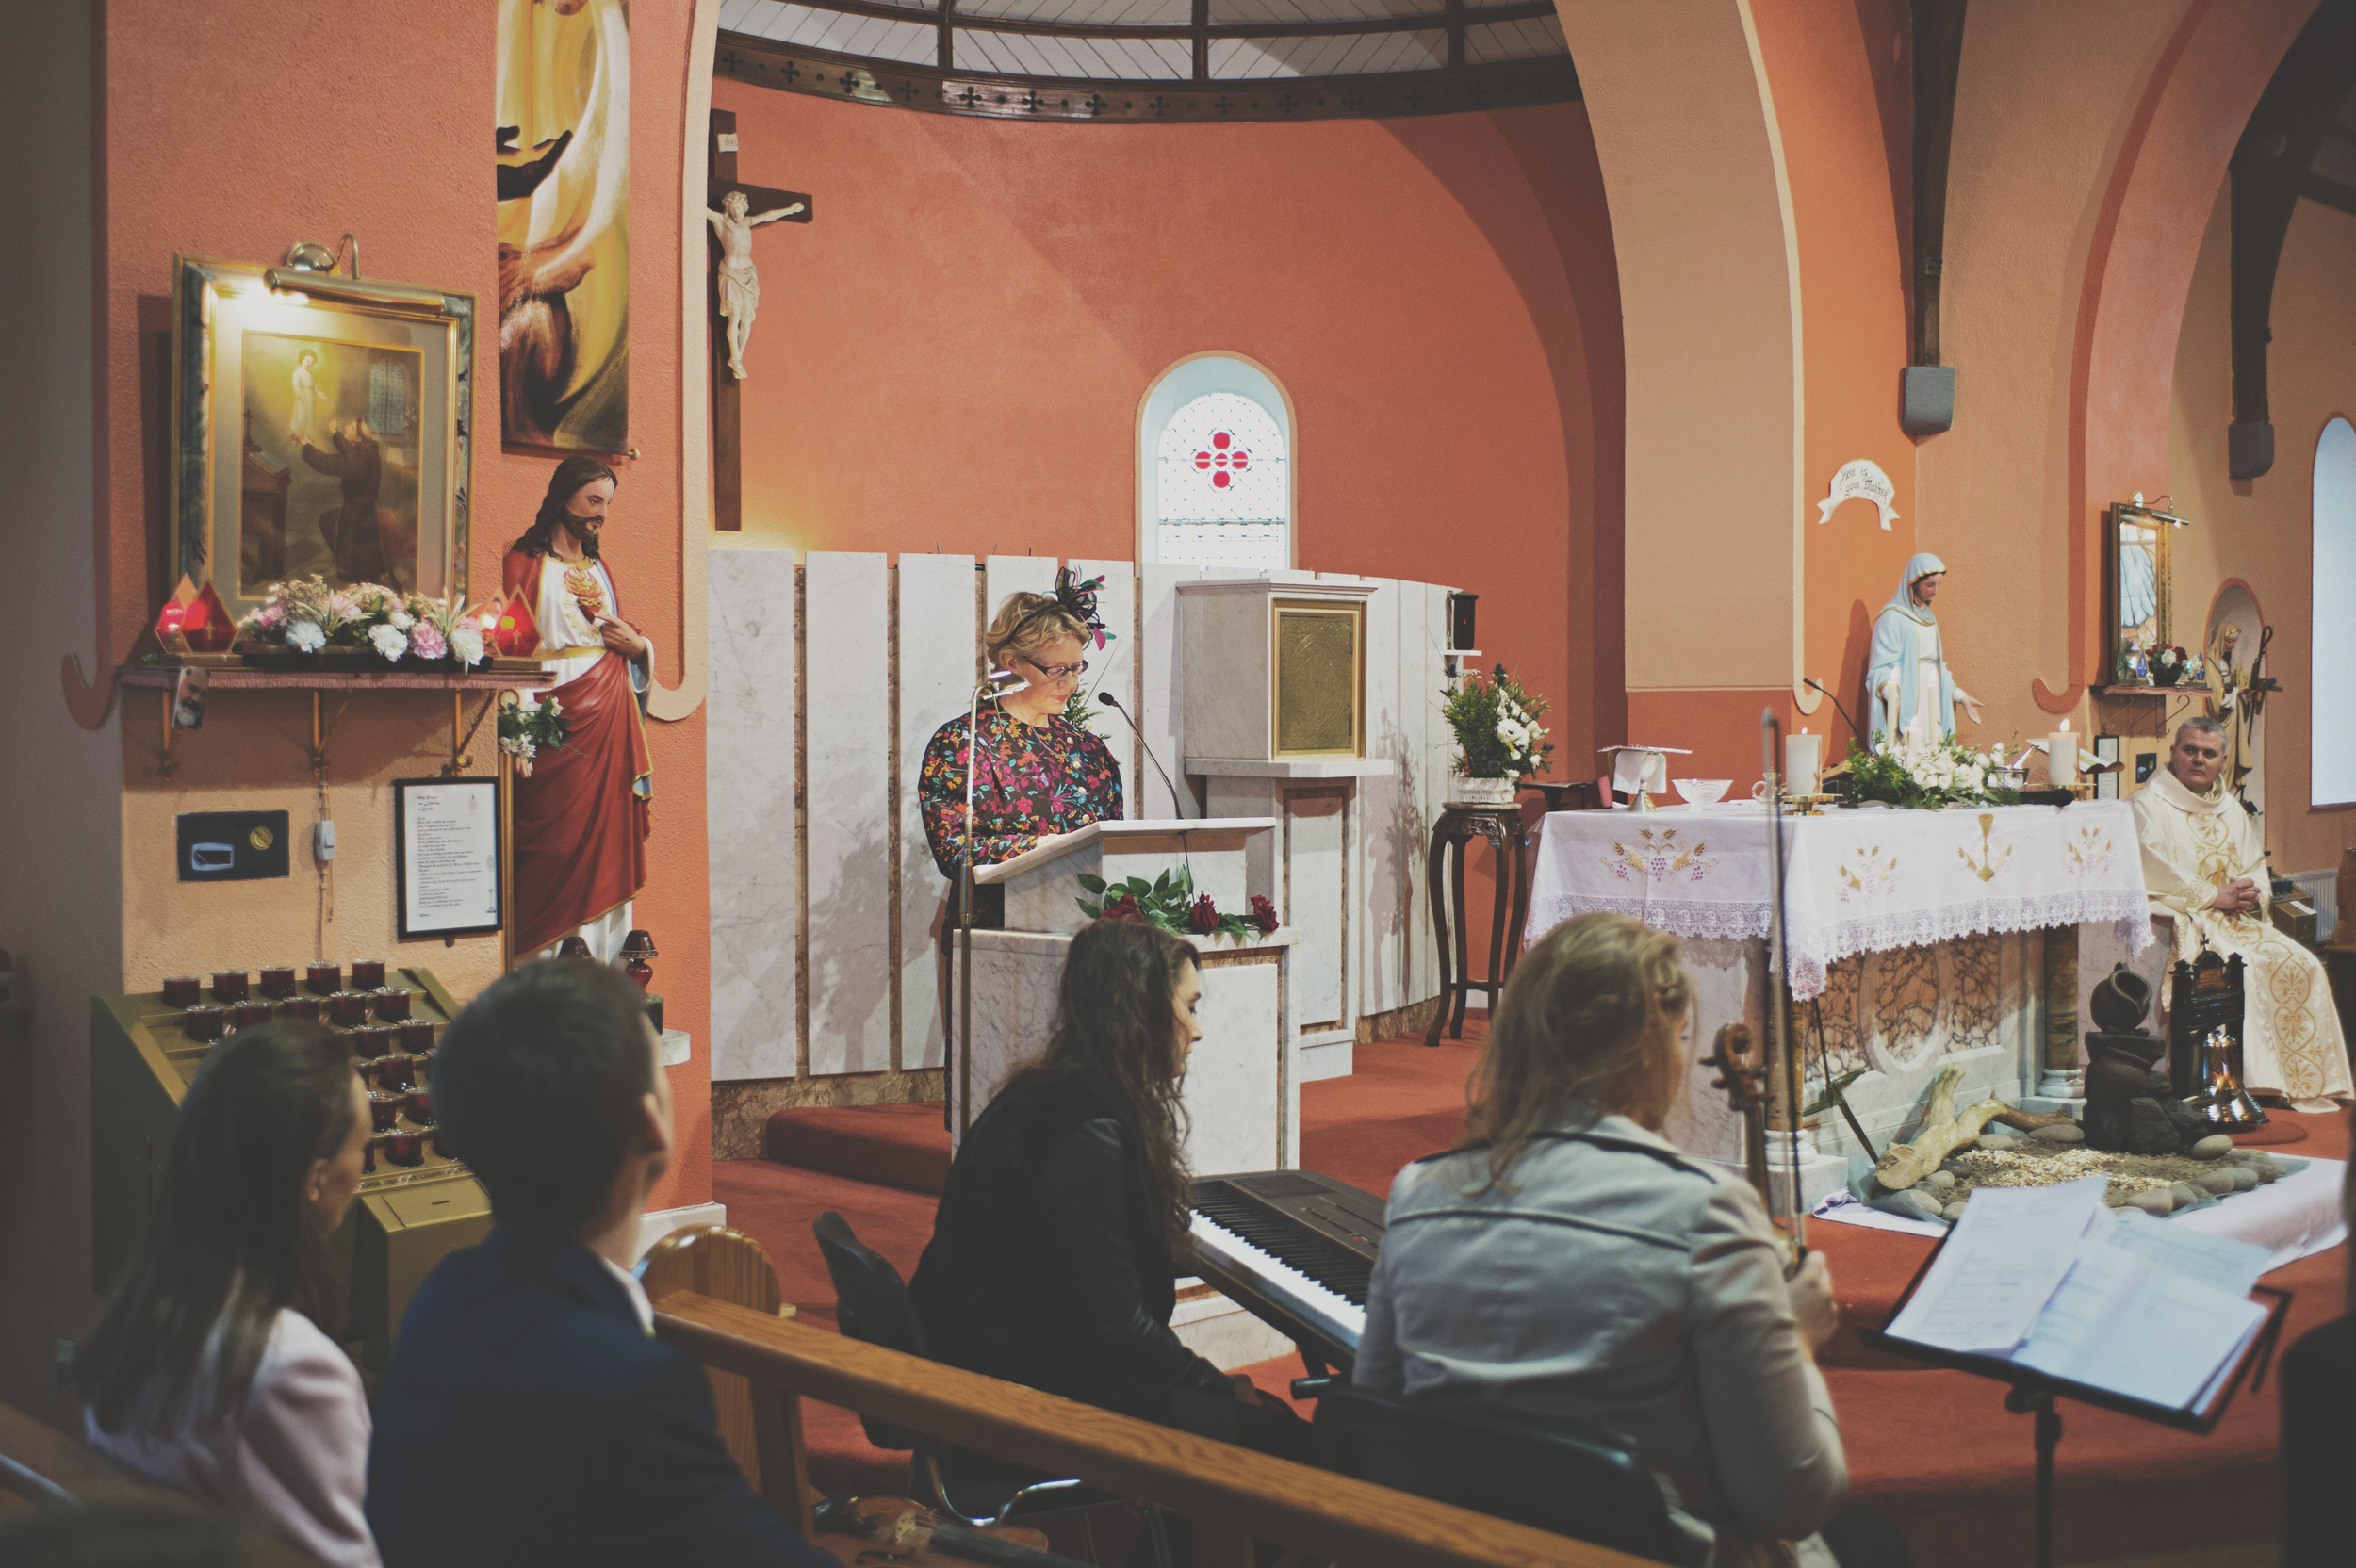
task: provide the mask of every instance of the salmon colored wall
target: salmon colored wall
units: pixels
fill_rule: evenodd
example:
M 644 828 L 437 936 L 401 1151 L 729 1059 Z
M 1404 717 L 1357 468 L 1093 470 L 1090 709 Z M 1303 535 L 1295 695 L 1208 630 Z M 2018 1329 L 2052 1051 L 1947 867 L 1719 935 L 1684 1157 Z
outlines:
M 1209 349 L 1248 354 L 1283 382 L 1296 408 L 1297 564 L 1452 584 L 1481 593 L 1481 645 L 1547 694 L 1565 759 L 1618 736 L 1619 317 L 1599 182 L 1579 104 L 1406 121 L 1192 126 L 1024 125 L 882 110 L 719 81 L 713 106 L 737 113 L 743 179 L 815 194 L 817 222 L 763 229 L 757 246 L 765 288 L 743 401 L 746 533 L 724 547 L 1133 556 L 1136 549 L 1135 419 L 1142 392 L 1174 360 Z
M 479 596 L 498 592 L 500 555 L 532 517 L 555 459 L 500 449 L 496 437 L 496 286 L 489 148 L 493 96 L 494 10 L 478 0 L 439 0 L 401 9 L 333 6 L 298 11 L 254 0 L 190 7 L 155 0 L 117 0 L 106 9 L 106 437 L 111 491 L 101 532 L 109 560 L 107 655 L 120 659 L 153 606 L 163 536 L 166 366 L 172 253 L 271 262 L 296 238 L 359 235 L 364 275 L 474 293 L 480 313 L 470 587 Z M 298 825 L 310 818 L 306 702 L 216 692 L 203 731 L 183 738 L 184 772 L 164 781 L 154 771 L 155 698 L 141 692 L 121 702 L 125 979 L 146 986 L 166 967 L 282 959 L 310 951 L 319 905 L 303 850 L 289 882 L 185 890 L 171 877 L 172 819 L 179 809 L 287 805 Z M 682 668 L 679 518 L 679 173 L 688 39 L 686 7 L 638 6 L 631 33 L 632 444 L 605 542 L 626 614 L 651 638 L 667 680 Z M 447 709 L 414 696 L 355 697 L 331 743 L 329 809 L 340 825 L 330 955 L 384 957 L 436 969 L 465 998 L 497 971 L 496 942 L 393 944 L 389 779 L 433 773 L 435 738 L 447 736 Z M 659 939 L 667 1021 L 695 1037 L 691 1063 L 671 1071 L 682 1153 L 656 1206 L 708 1200 L 708 938 L 701 714 L 649 727 L 657 792 L 648 883 L 637 917 Z
M 2265 711 L 2266 839 L 2276 869 L 2284 873 L 2336 870 L 2343 848 L 2356 841 L 2356 811 L 2310 808 L 2310 714 L 2312 696 L 2312 481 L 2315 442 L 2330 417 L 2356 414 L 2356 312 L 2348 286 L 2356 273 L 2356 217 L 2311 201 L 2299 202 L 2286 236 L 2273 294 L 2269 389 L 2277 453 L 2273 469 L 2254 481 L 2232 482 L 2227 473 L 2226 431 L 2231 418 L 2230 242 L 2228 193 L 2221 188 L 2202 238 L 2174 365 L 2168 476 L 2177 508 L 2193 522 L 2172 537 L 2173 639 L 2189 646 L 2204 633 L 2208 608 L 2226 578 L 2239 578 L 2251 590 L 2275 635 L 2267 654 L 2269 672 L 2283 683 Z M 2171 712 L 2194 711 L 2190 704 L 2171 704 Z
M 1898 423 L 1898 382 L 1910 351 L 1900 218 L 1910 155 L 1910 117 L 1888 112 L 1911 102 L 1905 7 L 1892 0 L 1793 0 L 1754 9 L 1760 48 L 1775 102 L 1798 242 L 1804 362 L 1805 667 L 1861 723 L 1872 723 L 1859 707 L 1872 623 L 1915 548 L 1915 446 Z M 1886 532 L 1871 501 L 1846 500 L 1820 523 L 1817 507 L 1838 469 L 1857 458 L 1873 459 L 1892 481 L 1897 519 Z M 1814 711 L 1792 719 L 1827 737 L 1827 763 L 1845 754 L 1849 727 L 1833 706 L 1810 695 Z

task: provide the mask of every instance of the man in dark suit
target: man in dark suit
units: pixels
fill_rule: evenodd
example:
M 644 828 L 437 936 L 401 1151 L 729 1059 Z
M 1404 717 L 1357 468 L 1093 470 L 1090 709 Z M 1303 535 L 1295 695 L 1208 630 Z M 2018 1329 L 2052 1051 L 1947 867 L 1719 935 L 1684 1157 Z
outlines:
M 445 1259 L 412 1299 L 378 1396 L 368 1474 L 368 1519 L 387 1568 L 507 1568 L 515 1563 L 837 1567 L 749 1487 L 719 1439 L 706 1373 L 687 1353 L 653 1336 L 651 1308 L 630 1273 L 640 1213 L 673 1148 L 670 1101 L 640 990 L 618 972 L 584 959 L 531 962 L 490 987 L 449 1026 L 432 1074 L 436 1111 L 452 1144 L 489 1190 L 497 1227 L 485 1244 Z

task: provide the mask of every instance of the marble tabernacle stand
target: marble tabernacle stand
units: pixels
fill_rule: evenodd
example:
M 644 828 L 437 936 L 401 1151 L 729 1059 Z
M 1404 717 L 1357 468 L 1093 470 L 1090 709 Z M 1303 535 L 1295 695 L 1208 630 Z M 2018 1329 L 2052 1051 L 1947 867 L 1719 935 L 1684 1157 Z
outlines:
M 2065 1109 L 2077 1103 L 2075 1019 L 2053 1019 L 2077 1000 L 2079 952 L 2145 951 L 2151 939 L 2135 826 L 2122 802 L 2081 802 L 2071 806 L 1842 810 L 1785 821 L 1789 858 L 1784 898 L 1792 954 L 1793 1038 L 1802 1057 L 1804 1105 L 1847 1072 L 1846 1100 L 1875 1153 L 1913 1134 L 1939 1070 L 1958 1068 L 1957 1105 L 1993 1095 L 2027 1109 Z M 1715 808 L 1556 813 L 1546 818 L 1531 894 L 1529 940 L 1579 912 L 1624 912 L 1677 934 L 1696 989 L 1689 1025 L 1695 1063 L 1663 1129 L 1684 1150 L 1742 1170 L 1744 1130 L 1705 1059 L 1717 1028 L 1740 1020 L 1761 1038 L 1769 1010 L 1765 936 L 1774 901 L 1763 811 L 1737 804 Z M 1869 1170 L 1873 1157 L 1838 1107 L 1807 1116 L 1798 1141 L 1800 1188 L 1810 1206 Z M 1774 1204 L 1787 1206 L 1793 1140 L 1777 1129 L 1766 1140 Z M 1772 1084 L 1771 1127 L 1787 1128 L 1780 1084 Z
M 1013 1070 L 1043 1050 L 1054 1017 L 1061 971 L 1072 937 L 1090 919 L 1080 908 L 1082 873 L 1115 882 L 1185 867 L 1222 911 L 1243 911 L 1252 895 L 1271 896 L 1265 842 L 1278 825 L 1269 816 L 1186 820 L 1118 820 L 1094 824 L 975 873 L 976 882 L 1006 888 L 1005 928 L 973 933 L 973 1050 L 954 1059 L 952 1136 L 955 1143 Z M 1190 938 L 1202 955 L 1201 1038 L 1190 1058 L 1183 1098 L 1189 1121 L 1186 1149 L 1192 1168 L 1205 1172 L 1284 1168 L 1299 1165 L 1299 1036 L 1292 1017 L 1293 927 L 1242 939 Z

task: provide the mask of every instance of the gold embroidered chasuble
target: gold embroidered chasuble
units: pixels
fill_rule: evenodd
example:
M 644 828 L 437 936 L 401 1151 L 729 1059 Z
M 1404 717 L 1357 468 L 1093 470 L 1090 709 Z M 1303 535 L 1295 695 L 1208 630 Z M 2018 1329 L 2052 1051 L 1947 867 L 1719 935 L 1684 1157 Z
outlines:
M 2247 1000 L 2243 1041 L 2247 1088 L 2302 1101 L 2351 1096 L 2348 1049 L 2320 960 L 2273 927 L 2262 834 L 2256 820 L 2222 787 L 2204 796 L 2195 795 L 2164 768 L 2131 801 L 2138 830 L 2144 874 L 2153 911 L 2174 917 L 2174 959 L 2189 959 L 2205 942 L 2222 955 L 2243 956 Z M 2253 913 L 2226 914 L 2212 906 L 2217 890 L 2242 876 L 2256 883 L 2262 906 Z

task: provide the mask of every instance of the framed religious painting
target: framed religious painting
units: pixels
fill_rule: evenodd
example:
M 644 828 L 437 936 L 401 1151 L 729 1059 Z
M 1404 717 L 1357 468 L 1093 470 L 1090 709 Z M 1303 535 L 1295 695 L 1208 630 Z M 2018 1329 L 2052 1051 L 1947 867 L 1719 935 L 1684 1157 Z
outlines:
M 261 607 L 270 584 L 318 576 L 335 587 L 370 581 L 437 597 L 466 595 L 475 302 L 471 295 L 312 271 L 175 256 L 170 555 L 176 578 L 212 586 L 234 618 Z
M 2152 683 L 2149 670 L 2151 649 L 2170 643 L 2170 536 L 2175 529 L 2186 526 L 2185 519 L 2144 506 L 2138 498 L 2135 502 L 2113 504 L 2106 514 L 2107 538 L 2103 564 L 2110 669 L 2106 684 L 2139 686 Z

